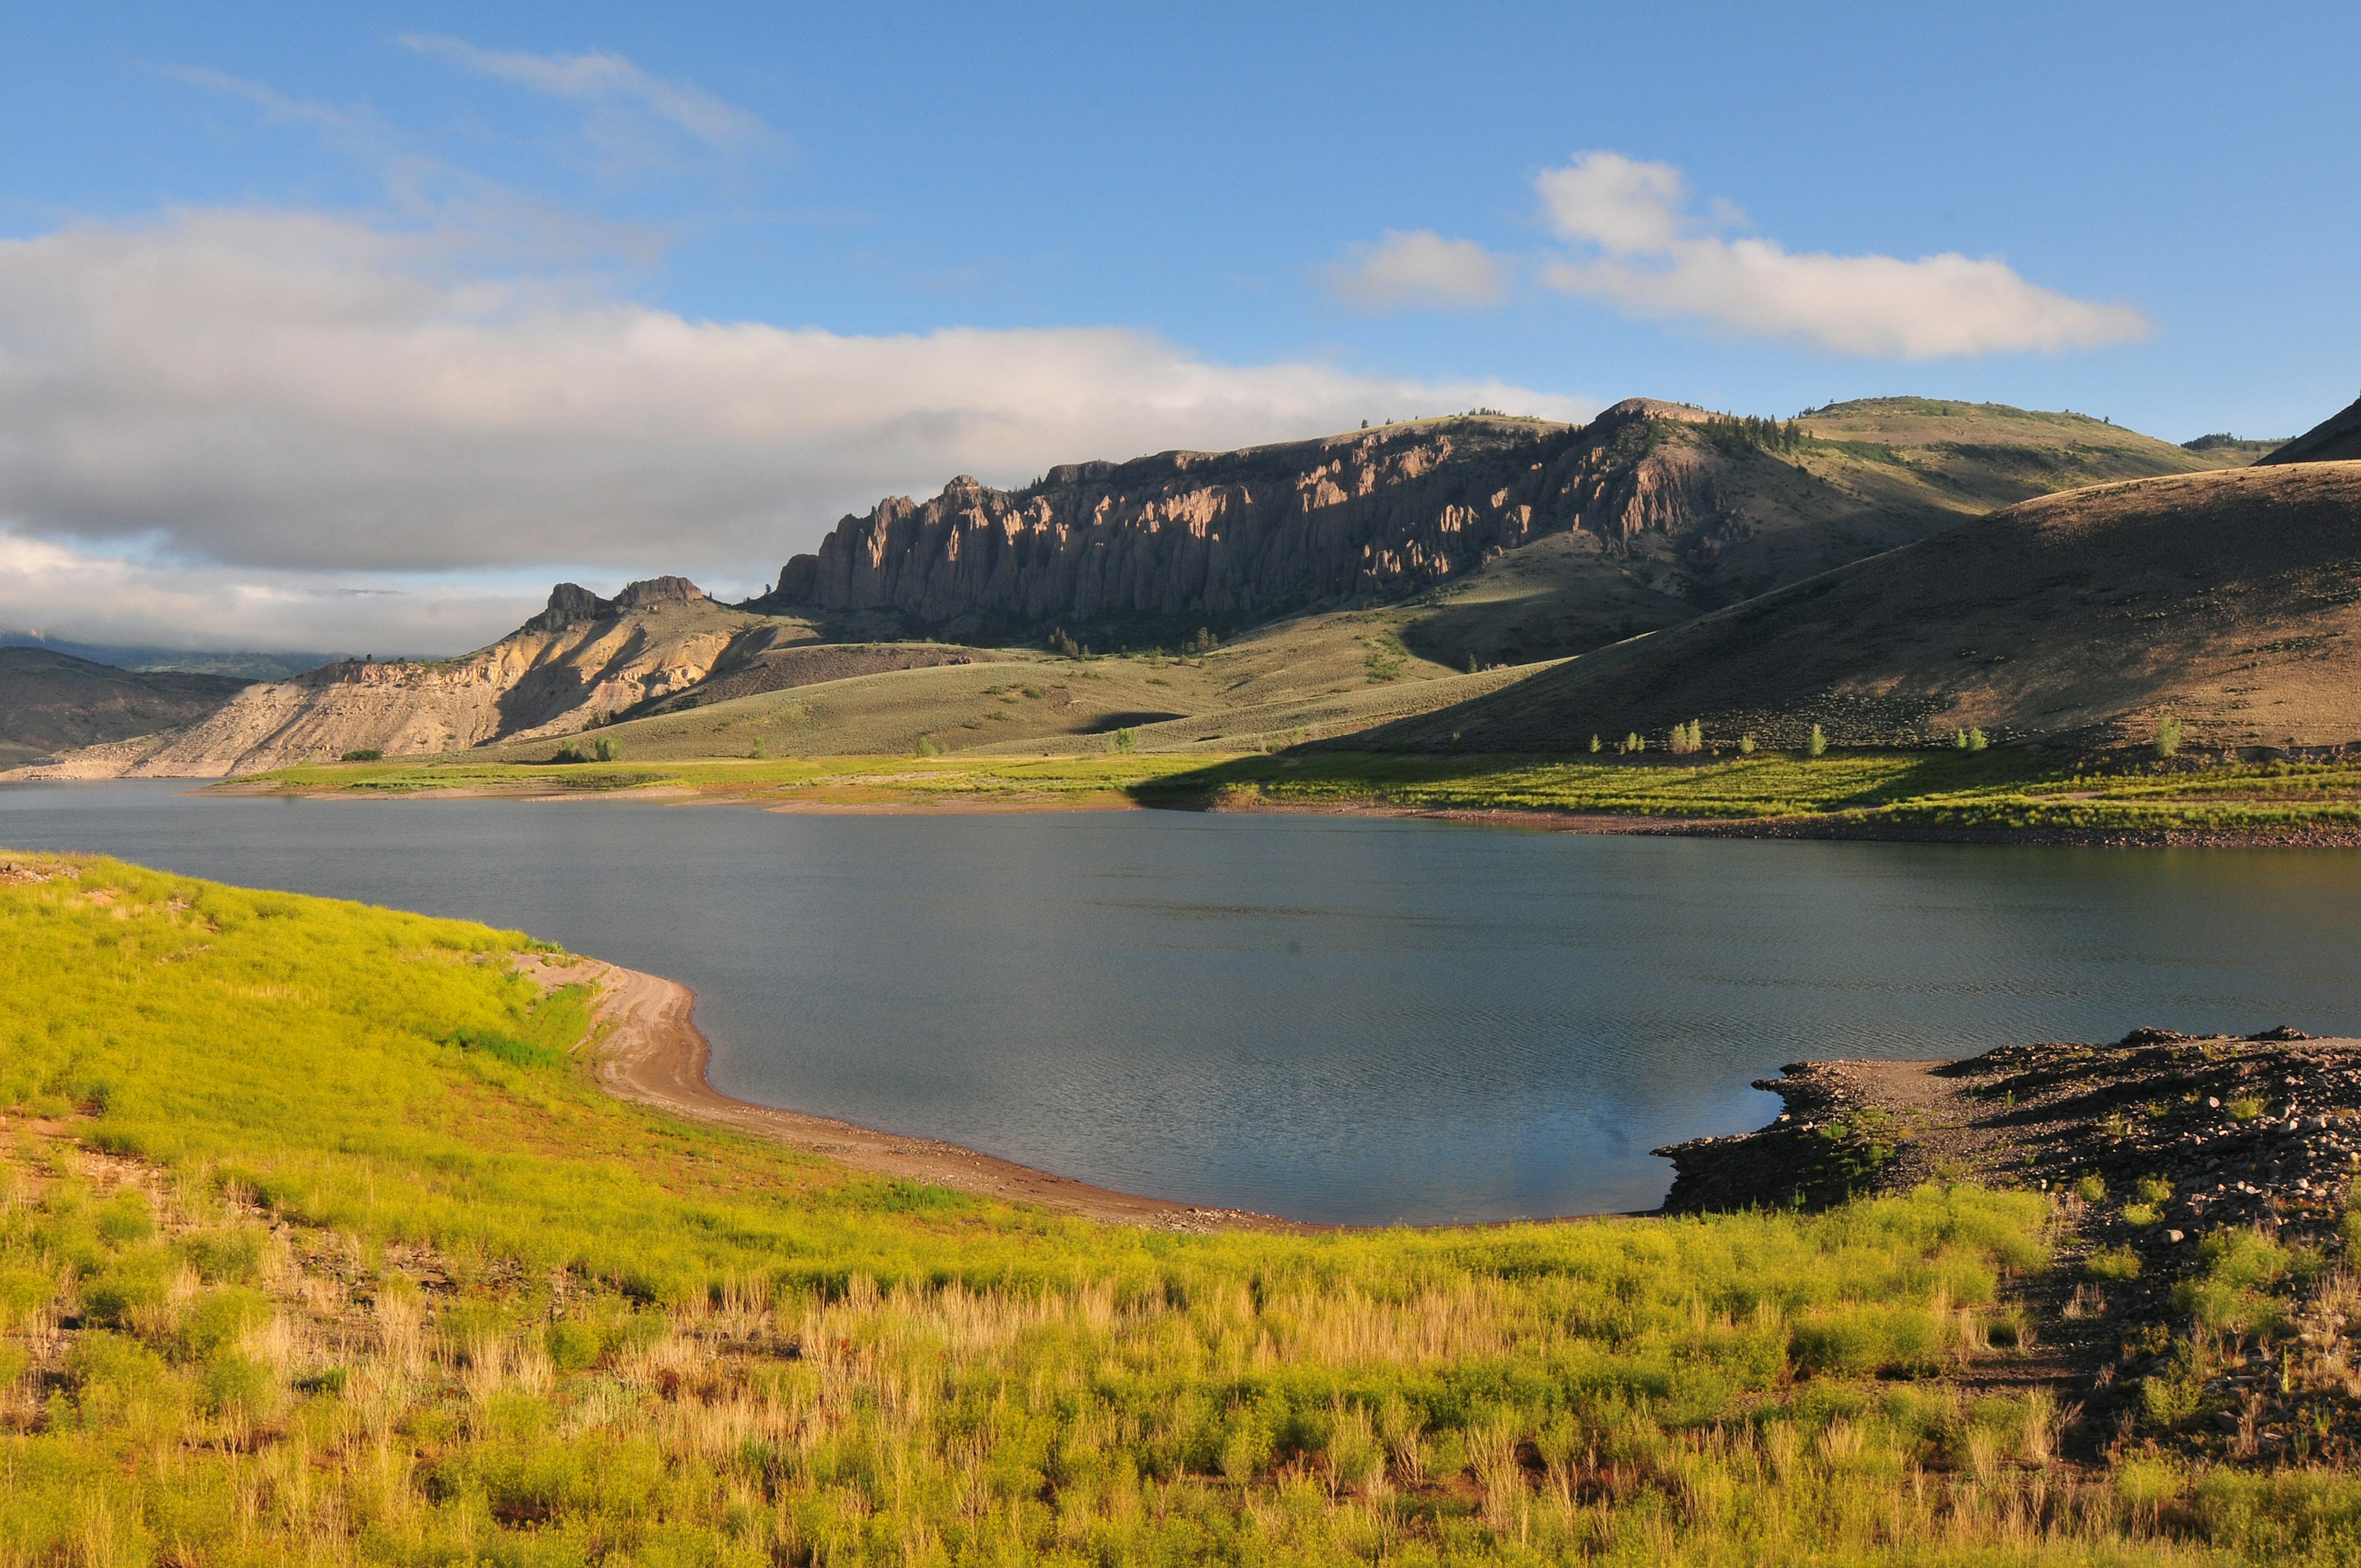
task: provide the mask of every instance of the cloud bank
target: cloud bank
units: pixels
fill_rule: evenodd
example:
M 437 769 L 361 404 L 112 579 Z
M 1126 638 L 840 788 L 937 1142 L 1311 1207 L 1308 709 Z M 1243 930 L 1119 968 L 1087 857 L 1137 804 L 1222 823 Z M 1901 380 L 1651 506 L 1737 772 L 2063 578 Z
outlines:
M 1723 237 L 1689 214 L 1686 180 L 1671 164 L 1638 162 L 1611 152 L 1591 152 L 1536 180 L 1545 215 L 1558 236 L 1590 249 L 1588 256 L 1550 261 L 1540 276 L 1554 288 L 1606 301 L 1633 315 L 1696 321 L 1746 335 L 1793 338 L 1843 354 L 1915 359 L 2095 347 L 2145 337 L 2151 329 L 2140 313 L 2126 307 L 2081 301 L 2026 281 L 2002 260 L 1948 253 L 1907 260 L 1883 255 L 1795 254 L 1769 239 Z M 1717 214 L 1713 226 L 1726 225 L 1735 214 Z
M 1721 233 L 1745 225 L 1742 213 L 1718 199 L 1699 216 L 1682 170 L 1672 165 L 1593 150 L 1536 177 L 1542 220 L 1569 249 L 1523 260 L 1497 255 L 1474 240 L 1444 238 L 1433 231 L 1389 231 L 1379 243 L 1355 247 L 1325 277 L 1333 292 L 1367 310 L 1479 305 L 1505 300 L 1523 269 L 1549 289 L 1599 301 L 1630 316 L 1694 323 L 1731 335 L 1782 339 L 1846 355 L 1918 360 L 2011 352 L 2058 352 L 2135 341 L 2150 334 L 2149 323 L 2129 307 L 2082 301 L 2030 282 L 1999 258 L 1949 253 L 1919 258 L 1791 252 L 1774 240 Z
M 1221 448 L 1347 428 L 1363 419 L 1485 404 L 1565 418 L 1586 418 L 1597 405 L 1488 381 L 1434 383 L 1367 376 L 1318 364 L 1224 365 L 1124 328 L 949 329 L 921 335 L 864 336 L 754 323 L 697 321 L 610 296 L 592 280 L 547 272 L 487 276 L 482 239 L 393 233 L 351 219 L 300 213 L 201 211 L 139 226 L 83 226 L 0 246 L 0 520 L 18 541 L 71 541 L 77 558 L 159 583 L 186 565 L 189 583 L 252 586 L 240 646 L 316 641 L 283 574 L 556 570 L 614 576 L 671 571 L 743 581 L 810 544 L 837 517 L 893 493 L 930 494 L 955 472 L 1020 485 L 1056 463 L 1185 446 Z M 88 622 L 27 614 L 21 563 L 0 603 L 0 621 L 95 636 Z M 352 600 L 363 622 L 387 607 Z

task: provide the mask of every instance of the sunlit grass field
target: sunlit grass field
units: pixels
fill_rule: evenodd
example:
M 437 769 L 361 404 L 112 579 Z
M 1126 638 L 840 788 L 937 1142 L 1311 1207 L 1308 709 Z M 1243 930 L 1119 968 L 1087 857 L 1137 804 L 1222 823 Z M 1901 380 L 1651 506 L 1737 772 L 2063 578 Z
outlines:
M 1217 758 L 1111 750 L 1100 754 L 1035 759 L 969 755 L 644 763 L 505 764 L 469 760 L 318 765 L 260 775 L 239 785 L 305 793 L 411 794 L 452 788 L 515 793 L 662 789 L 693 796 L 808 806 L 1088 805 L 1377 806 L 1422 810 L 1502 810 L 1730 821 L 1810 820 L 1839 828 L 2266 832 L 2361 828 L 2361 766 L 2349 762 L 2070 759 L 2004 751 L 1832 751 L 1821 757 L 1764 751 L 1744 756 L 1552 758 L 1314 751 Z
M 2053 1213 L 2042 1197 L 1953 1187 L 1829 1211 L 1301 1237 L 1103 1227 L 936 1189 L 881 1180 L 610 1101 L 592 1086 L 586 994 L 541 995 L 509 967 L 522 935 L 293 895 L 238 891 L 110 862 L 0 854 L 0 1106 L 6 1107 L 0 1254 L 0 1562 L 27 1564 L 1039 1563 L 2337 1561 L 2361 1548 L 2361 1488 L 2339 1475 L 2191 1470 L 2138 1449 L 2108 1469 L 2060 1458 L 2065 1413 L 2046 1396 L 1967 1398 L 1952 1375 L 2008 1361 L 2030 1336 L 2012 1285 L 2048 1267 Z

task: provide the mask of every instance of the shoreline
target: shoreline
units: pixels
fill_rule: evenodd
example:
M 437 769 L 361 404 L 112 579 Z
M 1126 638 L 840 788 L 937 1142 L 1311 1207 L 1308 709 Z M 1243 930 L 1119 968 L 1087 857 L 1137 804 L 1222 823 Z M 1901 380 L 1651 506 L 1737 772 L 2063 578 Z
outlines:
M 1887 823 L 1835 813 L 1765 818 L 1702 817 L 1565 811 L 1543 808 L 1404 806 L 1372 800 L 1296 802 L 1231 798 L 1145 803 L 1102 792 L 1076 798 L 882 798 L 831 800 L 702 793 L 674 785 L 580 791 L 479 785 L 366 795 L 339 789 L 243 788 L 236 779 L 181 781 L 193 786 L 184 793 L 250 798 L 414 800 L 507 800 L 531 804 L 594 800 L 641 800 L 677 806 L 744 806 L 778 815 L 889 817 L 1174 811 L 1227 815 L 1282 815 L 1411 818 L 1566 833 L 1653 837 L 2120 849 L 2271 848 L 2327 850 L 2361 849 L 2361 827 L 2307 826 L 2271 829 L 2186 828 L 1984 828 Z
M 592 1015 L 604 1031 L 597 1037 L 595 1069 L 600 1088 L 621 1100 L 742 1132 L 866 1173 L 936 1184 L 965 1192 L 1017 1201 L 1101 1223 L 1137 1224 L 1159 1230 L 1198 1233 L 1241 1230 L 1311 1235 L 1338 1229 L 1244 1211 L 1211 1208 L 1112 1190 L 938 1140 L 890 1134 L 830 1118 L 755 1104 L 721 1094 L 707 1079 L 710 1045 L 693 1021 L 694 992 L 675 981 L 588 958 L 562 965 L 528 955 L 517 966 L 548 990 L 568 983 L 589 983 L 598 990 Z

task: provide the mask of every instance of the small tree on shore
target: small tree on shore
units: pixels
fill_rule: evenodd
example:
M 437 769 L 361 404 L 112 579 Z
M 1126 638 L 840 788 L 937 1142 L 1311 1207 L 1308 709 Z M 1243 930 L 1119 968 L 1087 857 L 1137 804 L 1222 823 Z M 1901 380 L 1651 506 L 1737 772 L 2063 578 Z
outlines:
M 1588 751 L 1593 754 L 1598 754 L 1602 750 L 1602 742 L 1599 735 L 1594 733 L 1590 738 Z
M 1979 728 L 1971 728 L 1967 732 L 1967 749 L 1973 753 L 1987 749 L 1988 741 L 1984 732 Z
M 2182 724 L 2177 717 L 2168 715 L 2159 718 L 2157 728 L 2155 742 L 2156 754 L 2162 759 L 2169 759 L 2177 755 L 2182 744 Z
M 1741 755 L 1751 755 L 1756 751 L 1756 742 L 1752 732 L 1742 733 L 1738 742 L 1738 750 Z
M 1822 726 L 1816 723 L 1812 726 L 1807 746 L 1808 754 L 1815 759 L 1825 755 L 1828 749 L 1828 741 Z

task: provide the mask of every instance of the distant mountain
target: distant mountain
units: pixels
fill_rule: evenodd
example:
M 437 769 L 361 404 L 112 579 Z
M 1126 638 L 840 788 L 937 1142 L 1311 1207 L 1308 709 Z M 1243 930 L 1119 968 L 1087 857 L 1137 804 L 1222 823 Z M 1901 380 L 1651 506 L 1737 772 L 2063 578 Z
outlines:
M 1682 405 L 1633 398 L 1581 427 L 1474 414 L 1224 454 L 1170 452 L 1130 462 L 1065 465 L 1022 490 L 999 490 L 962 477 L 926 503 L 895 498 L 840 522 L 814 554 L 792 558 L 761 608 L 812 614 L 883 613 L 935 635 L 1010 638 L 1091 630 L 1098 642 L 1170 641 L 1201 623 L 1225 630 L 1362 598 L 1413 596 L 1462 580 L 1490 559 L 1557 534 L 1576 534 L 1613 564 L 1605 576 L 1579 563 L 1593 588 L 1619 576 L 1657 601 L 1607 616 L 1564 615 L 1562 635 L 1524 641 L 1522 657 L 1579 652 L 1939 531 L 1963 516 L 2076 485 L 2223 466 L 2206 456 L 2083 416 L 1903 398 L 1833 405 L 1784 423 L 1728 418 Z
M 373 750 L 390 757 L 450 752 L 503 739 L 568 736 L 744 664 L 782 639 L 809 638 L 807 629 L 716 605 L 684 577 L 635 583 L 610 601 L 568 583 L 554 589 L 547 609 L 501 641 L 468 655 L 439 663 L 344 661 L 282 681 L 247 685 L 184 729 L 145 740 L 96 747 L 63 759 L 40 777 L 225 776 Z
M 2286 444 L 2260 461 L 2276 465 L 2361 459 L 2361 399 L 2296 439 Z
M 1973 726 L 1998 739 L 2037 739 L 2101 747 L 2147 742 L 2166 714 L 2180 719 L 2191 747 L 2340 744 L 2361 737 L 2361 463 L 2271 466 L 2098 487 L 2024 503 L 1758 598 L 1539 672 L 1488 696 L 1356 738 L 1353 744 L 1517 751 L 1585 751 L 1593 733 L 1611 743 L 1635 729 L 1659 742 L 1672 725 L 1698 718 L 1708 740 L 1799 746 L 1816 722 L 1838 743 L 1925 744 Z
M 230 652 L 132 645 L 91 644 L 49 637 L 38 631 L 0 631 L 0 647 L 39 647 L 84 661 L 137 672 L 172 671 L 240 677 L 246 680 L 280 680 L 349 657 L 346 654 L 291 652 Z
M 248 682 L 206 674 L 132 672 L 48 648 L 0 645 L 0 768 L 76 749 L 166 731 L 198 721 L 229 703 Z

